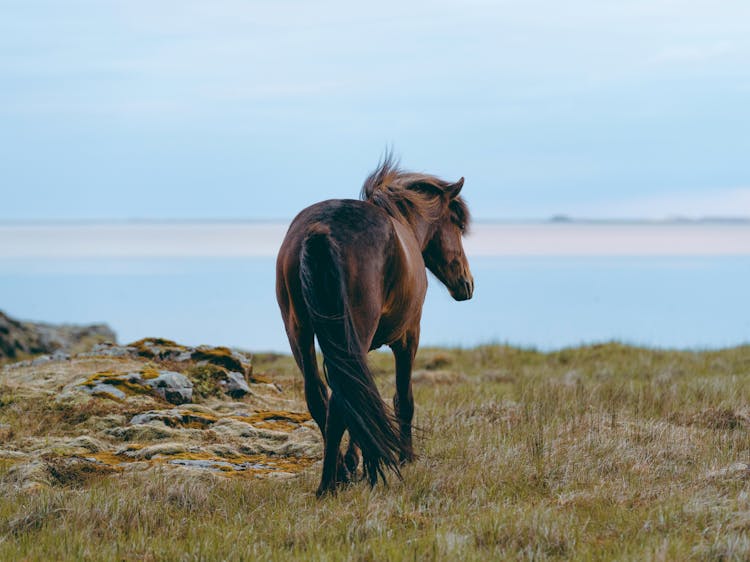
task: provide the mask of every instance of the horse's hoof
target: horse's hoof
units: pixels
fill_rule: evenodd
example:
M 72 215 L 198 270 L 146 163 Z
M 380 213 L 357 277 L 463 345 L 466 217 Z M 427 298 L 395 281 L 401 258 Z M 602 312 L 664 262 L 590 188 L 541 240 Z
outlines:
M 344 464 L 349 474 L 356 477 L 357 471 L 359 465 L 360 459 L 359 455 L 346 455 L 344 458 Z
M 321 484 L 316 492 L 316 497 L 320 499 L 328 496 L 332 496 L 336 494 L 336 487 L 331 485 L 325 486 Z
M 352 480 L 351 475 L 347 468 L 342 464 L 337 468 L 336 479 L 336 484 L 349 484 Z
M 346 458 L 345 461 L 345 465 L 347 476 L 347 481 L 352 483 L 360 481 L 362 477 L 358 472 L 359 458 L 354 459 Z
M 412 454 L 408 454 L 410 455 L 401 455 L 399 461 L 399 465 L 402 466 L 413 463 L 416 459 L 416 455 Z

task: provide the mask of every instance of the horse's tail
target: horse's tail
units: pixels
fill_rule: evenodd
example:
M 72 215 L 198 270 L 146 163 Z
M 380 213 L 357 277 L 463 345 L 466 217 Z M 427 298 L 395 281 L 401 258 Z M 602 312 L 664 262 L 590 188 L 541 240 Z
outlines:
M 371 485 L 377 484 L 378 477 L 385 481 L 384 469 L 390 469 L 399 476 L 399 454 L 406 452 L 394 424 L 393 416 L 387 411 L 366 361 L 366 355 L 356 331 L 352 318 L 339 246 L 330 235 L 330 230 L 326 225 L 318 224 L 308 234 L 302 246 L 300 264 L 302 292 L 324 359 L 324 368 L 329 386 L 347 426 L 350 436 L 359 446 L 362 453 L 364 472 Z

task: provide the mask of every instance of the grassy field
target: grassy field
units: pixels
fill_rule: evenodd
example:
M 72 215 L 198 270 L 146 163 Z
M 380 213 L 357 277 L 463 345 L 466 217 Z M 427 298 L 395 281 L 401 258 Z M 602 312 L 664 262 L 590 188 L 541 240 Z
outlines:
M 545 354 L 495 345 L 466 350 L 420 350 L 415 381 L 418 460 L 403 471 L 403 480 L 371 489 L 361 482 L 320 501 L 314 496 L 321 467 L 317 463 L 290 480 L 235 479 L 209 474 L 197 479 L 164 472 L 107 475 L 63 485 L 20 491 L 5 478 L 10 465 L 0 463 L 0 560 L 476 560 L 499 559 L 654 560 L 750 560 L 750 346 L 711 352 L 656 351 L 609 344 Z M 301 400 L 301 381 L 288 356 L 258 356 L 254 366 Z M 392 395 L 392 363 L 389 354 L 370 355 L 384 395 Z

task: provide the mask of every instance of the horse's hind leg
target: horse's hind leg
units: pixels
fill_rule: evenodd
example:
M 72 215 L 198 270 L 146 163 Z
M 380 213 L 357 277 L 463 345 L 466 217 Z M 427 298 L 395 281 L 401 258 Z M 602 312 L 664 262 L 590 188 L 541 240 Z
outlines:
M 361 457 L 361 453 L 360 449 L 354 441 L 350 438 L 348 447 L 344 457 L 344 465 L 349 475 L 353 480 L 357 480 L 357 470 Z
M 294 353 L 295 359 L 303 375 L 304 381 L 304 392 L 309 412 L 317 424 L 325 440 L 326 434 L 326 421 L 328 405 L 328 390 L 321 377 L 319 372 L 315 350 L 313 332 L 311 328 L 307 329 L 301 329 L 296 330 L 297 345 Z
M 304 391 L 309 412 L 318 425 L 325 443 L 328 443 L 327 424 L 329 412 L 329 405 L 328 390 L 320 374 L 315 351 L 313 329 L 295 328 L 289 332 L 293 335 L 289 338 L 295 340 L 292 344 L 295 359 L 304 377 Z M 348 469 L 349 463 L 345 462 L 339 450 L 335 476 L 337 482 L 350 482 L 350 477 Z M 352 473 L 356 475 L 356 469 L 359 459 L 357 456 Z M 338 436 L 337 450 L 342 437 Z M 350 450 L 353 445 L 358 453 L 356 445 L 350 444 Z
M 346 429 L 338 406 L 336 396 L 332 395 L 328 402 L 328 411 L 326 428 L 325 433 L 325 445 L 323 467 L 321 482 L 316 494 L 319 497 L 328 493 L 334 492 L 337 484 L 341 479 L 343 464 L 339 447 L 343 434 Z
M 406 463 L 415 460 L 412 445 L 412 423 L 414 412 L 414 404 L 411 381 L 412 367 L 414 358 L 418 347 L 419 332 L 408 334 L 398 341 L 391 344 L 396 366 L 396 391 L 393 401 L 395 411 L 399 421 L 400 434 L 402 442 L 401 462 Z

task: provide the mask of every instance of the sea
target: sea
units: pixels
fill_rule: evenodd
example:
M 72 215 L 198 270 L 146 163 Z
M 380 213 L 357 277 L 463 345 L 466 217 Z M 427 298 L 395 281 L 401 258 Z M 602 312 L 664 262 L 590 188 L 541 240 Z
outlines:
M 750 225 L 746 222 L 479 222 L 464 241 L 475 280 L 473 300 L 455 303 L 432 275 L 422 321 L 422 346 L 466 347 L 497 343 L 547 350 L 610 341 L 661 348 L 713 349 L 750 343 Z M 275 256 L 288 224 L 280 222 L 0 223 L 0 309 L 15 318 L 56 323 L 108 323 L 124 343 L 153 335 L 189 344 L 227 345 L 253 351 L 288 352 L 288 346 L 274 294 Z

